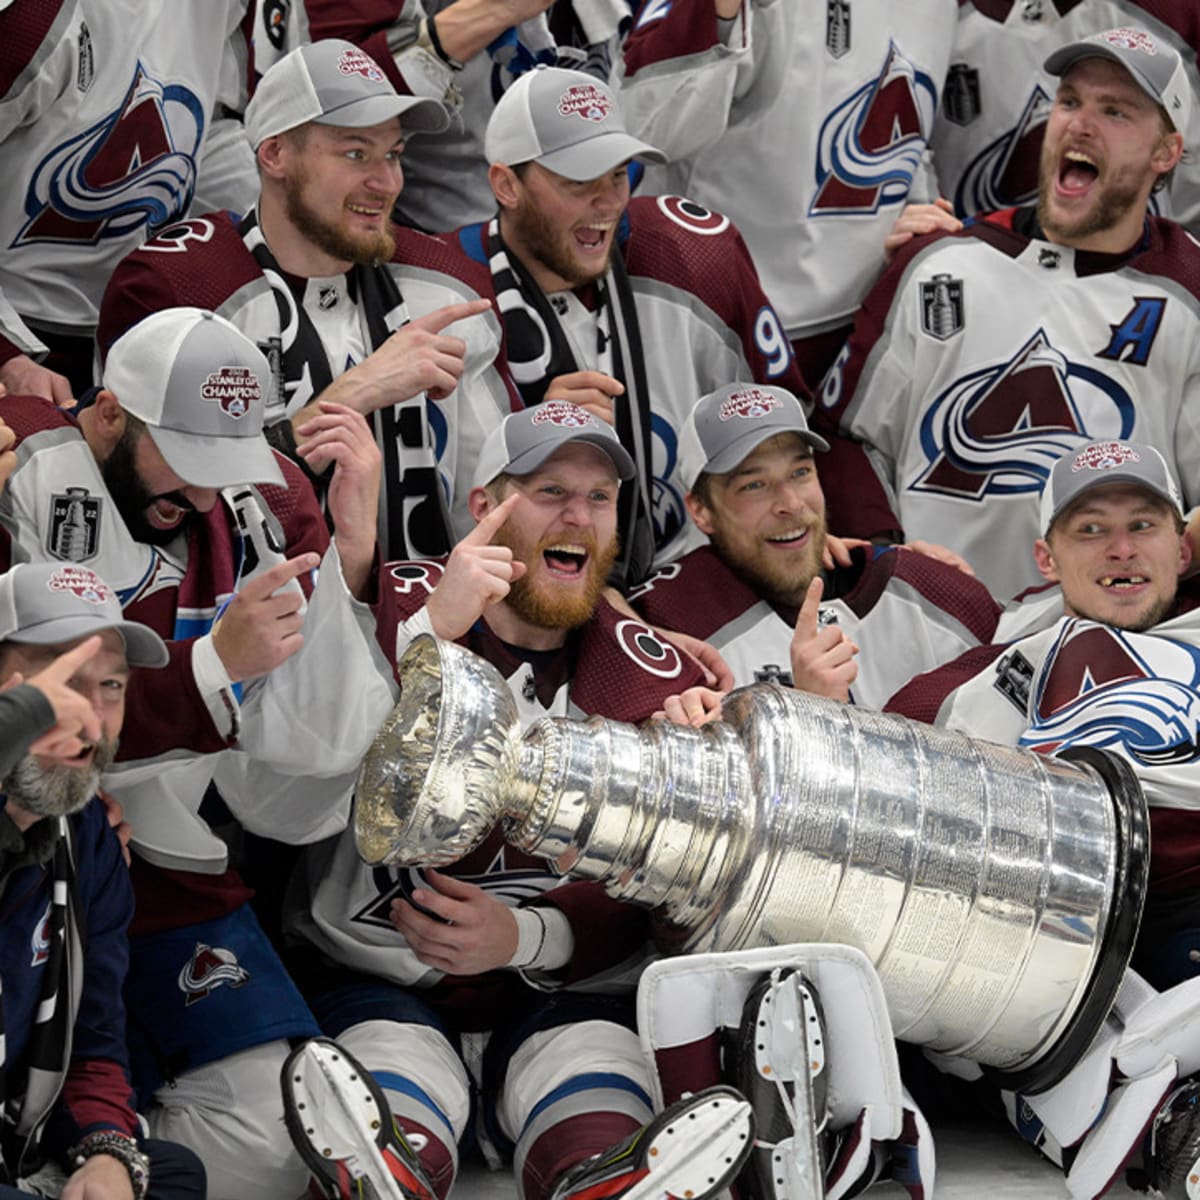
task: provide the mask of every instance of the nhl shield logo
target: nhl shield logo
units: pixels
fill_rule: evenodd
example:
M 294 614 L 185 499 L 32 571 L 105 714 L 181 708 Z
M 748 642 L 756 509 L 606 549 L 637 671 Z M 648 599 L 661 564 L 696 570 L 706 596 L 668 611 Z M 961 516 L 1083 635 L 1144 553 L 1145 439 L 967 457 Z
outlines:
M 848 53 L 851 47 L 850 0 L 828 0 L 827 5 L 826 38 L 826 46 L 829 53 L 834 59 L 840 59 Z
M 939 340 L 945 341 L 961 331 L 964 325 L 963 283 L 947 274 L 935 274 L 930 281 L 921 284 L 921 316 L 922 328 L 925 333 Z
M 72 562 L 83 562 L 95 556 L 98 552 L 102 502 L 99 497 L 93 497 L 85 487 L 68 487 L 65 493 L 54 495 L 51 500 L 50 521 L 46 548 L 53 557 Z
M 223 412 L 235 420 L 240 420 L 261 397 L 261 388 L 259 380 L 252 370 L 246 367 L 225 366 L 209 374 L 201 387 L 201 396 L 204 400 L 218 403 Z
M 966 126 L 977 120 L 981 113 L 979 71 L 962 63 L 955 63 L 949 68 L 942 98 L 942 112 L 950 122 L 960 126 Z

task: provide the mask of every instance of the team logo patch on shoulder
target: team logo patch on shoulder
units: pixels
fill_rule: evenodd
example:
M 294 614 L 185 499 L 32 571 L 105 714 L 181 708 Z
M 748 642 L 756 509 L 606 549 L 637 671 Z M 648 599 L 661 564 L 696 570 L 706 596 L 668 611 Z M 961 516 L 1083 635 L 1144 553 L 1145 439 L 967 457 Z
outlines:
M 963 281 L 952 278 L 949 274 L 935 274 L 931 280 L 920 285 L 921 303 L 921 326 L 926 334 L 939 340 L 945 341 L 963 330 L 964 322 Z
M 250 975 L 239 963 L 236 956 L 231 950 L 198 942 L 192 956 L 180 971 L 178 978 L 179 989 L 186 995 L 185 1005 L 189 1006 L 206 998 L 213 990 L 223 985 L 239 988 L 249 981 Z
M 1110 441 L 1087 447 L 1075 456 L 1070 469 L 1075 473 L 1086 470 L 1108 470 L 1117 468 L 1125 464 L 1141 461 L 1140 456 L 1132 447 L 1125 443 L 1117 441 Z
M 758 388 L 750 387 L 734 393 L 723 401 L 718 412 L 719 420 L 723 422 L 736 418 L 753 419 L 767 416 L 773 409 L 782 407 L 782 401 L 777 397 Z
M 592 84 L 571 86 L 559 98 L 557 110 L 564 117 L 576 115 L 588 121 L 599 123 L 607 119 L 611 113 L 613 107 L 611 99 Z
M 730 227 L 730 220 L 727 216 L 713 211 L 695 201 L 679 196 L 659 196 L 656 200 L 659 210 L 673 222 L 688 231 L 707 236 L 719 235 Z
M 92 570 L 82 567 L 64 567 L 57 569 L 47 582 L 48 590 L 55 592 L 70 591 L 78 598 L 86 602 L 99 605 L 117 598 L 105 582 Z
M 240 420 L 261 397 L 261 387 L 258 377 L 247 367 L 224 366 L 209 374 L 201 387 L 201 396 L 204 400 L 218 403 L 222 411 L 234 420 Z
M 942 98 L 942 110 L 947 120 L 954 124 L 965 127 L 978 119 L 981 114 L 981 101 L 979 71 L 963 63 L 954 63 L 949 68 Z
M 1022 713 L 1027 713 L 1030 692 L 1034 671 L 1033 666 L 1017 649 L 999 659 L 996 669 L 997 674 L 993 686 Z
M 615 632 L 618 643 L 624 653 L 644 670 L 660 678 L 671 679 L 678 677 L 682 669 L 682 660 L 677 650 L 640 622 L 627 619 L 617 623 Z
M 376 61 L 360 50 L 355 48 L 344 51 L 337 61 L 337 70 L 344 75 L 358 75 L 368 80 L 379 83 L 386 83 L 386 77 Z
M 849 0 L 827 0 L 826 49 L 835 60 L 843 57 L 851 50 L 851 17 Z
M 532 421 L 534 425 L 549 423 L 570 428 L 581 428 L 597 425 L 597 420 L 584 410 L 575 405 L 565 401 L 544 401 L 535 407 Z
M 54 494 L 51 500 L 50 521 L 46 549 L 55 558 L 75 562 L 83 562 L 95 556 L 99 547 L 102 500 L 91 495 L 86 487 L 68 487 L 64 493 Z

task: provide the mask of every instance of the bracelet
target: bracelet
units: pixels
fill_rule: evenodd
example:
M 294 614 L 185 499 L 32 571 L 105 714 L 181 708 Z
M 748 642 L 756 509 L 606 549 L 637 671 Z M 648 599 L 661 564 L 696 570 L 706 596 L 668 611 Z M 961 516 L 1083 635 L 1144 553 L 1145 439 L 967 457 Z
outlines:
M 138 1148 L 136 1140 L 129 1135 L 115 1131 L 101 1131 L 87 1135 L 67 1152 L 68 1163 L 75 1169 L 82 1167 L 89 1158 L 101 1154 L 107 1155 L 119 1161 L 129 1174 L 134 1200 L 144 1200 L 148 1191 L 150 1179 L 150 1158 Z
M 451 57 L 444 49 L 437 31 L 436 23 L 433 17 L 429 17 L 422 20 L 419 42 L 428 45 L 440 60 L 453 70 L 460 71 L 464 68 L 464 63 Z

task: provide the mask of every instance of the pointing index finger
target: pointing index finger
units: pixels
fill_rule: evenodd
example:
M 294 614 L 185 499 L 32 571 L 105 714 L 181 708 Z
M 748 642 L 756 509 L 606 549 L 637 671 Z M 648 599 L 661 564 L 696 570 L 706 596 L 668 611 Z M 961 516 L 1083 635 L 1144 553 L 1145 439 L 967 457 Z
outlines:
M 320 560 L 316 553 L 305 553 L 273 566 L 245 585 L 239 593 L 244 599 L 255 600 L 265 599 L 300 575 L 316 567 Z
M 461 539 L 460 544 L 483 545 L 490 545 L 495 535 L 505 522 L 520 498 L 520 494 L 514 492 L 478 522 L 474 529 Z
M 797 618 L 795 629 L 796 633 L 812 637 L 816 636 L 818 629 L 819 612 L 820 602 L 823 595 L 823 578 L 818 574 L 810 582 Z
M 68 651 L 61 655 L 39 673 L 41 677 L 52 682 L 67 682 L 81 666 L 95 656 L 101 644 L 100 635 L 92 635 Z
M 408 324 L 436 333 L 455 322 L 487 311 L 491 307 L 490 300 L 478 298 L 474 300 L 461 302 L 444 306 L 413 320 Z

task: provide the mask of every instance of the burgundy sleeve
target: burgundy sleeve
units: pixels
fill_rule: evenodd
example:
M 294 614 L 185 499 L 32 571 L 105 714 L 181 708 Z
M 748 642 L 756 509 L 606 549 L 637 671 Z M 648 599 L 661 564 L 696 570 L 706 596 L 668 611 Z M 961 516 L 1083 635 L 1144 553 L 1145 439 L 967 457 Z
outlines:
M 614 967 L 633 956 L 650 938 L 649 910 L 611 898 L 601 884 L 593 881 L 579 881 L 554 888 L 540 897 L 536 903 L 557 908 L 568 918 L 574 938 L 574 947 L 570 961 L 556 976 L 565 986 L 575 983 Z
M 387 42 L 387 31 L 398 19 L 404 7 L 404 0 L 304 0 L 312 41 L 335 37 L 350 41 L 357 45 L 381 67 L 397 91 L 403 94 L 411 94 L 411 90 L 397 66 Z
M 929 724 L 934 724 L 943 704 L 953 692 L 979 674 L 1004 653 L 1007 647 L 1003 645 L 984 645 L 973 648 L 948 664 L 917 676 L 898 691 L 886 704 L 883 711 L 895 713 Z
M 640 69 L 666 60 L 698 54 L 718 44 L 718 28 L 714 5 L 703 0 L 663 5 L 657 0 L 643 0 L 623 47 L 626 76 L 633 78 Z

